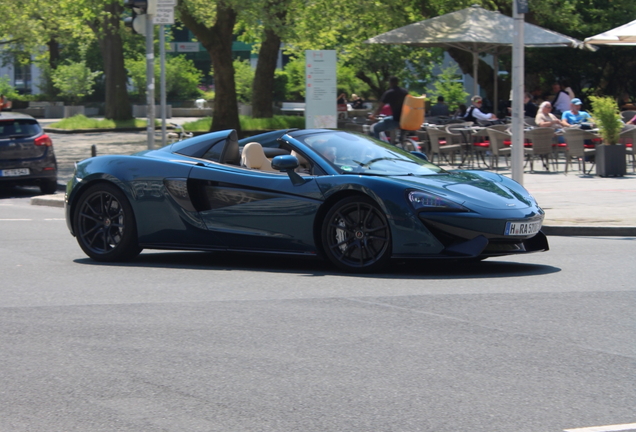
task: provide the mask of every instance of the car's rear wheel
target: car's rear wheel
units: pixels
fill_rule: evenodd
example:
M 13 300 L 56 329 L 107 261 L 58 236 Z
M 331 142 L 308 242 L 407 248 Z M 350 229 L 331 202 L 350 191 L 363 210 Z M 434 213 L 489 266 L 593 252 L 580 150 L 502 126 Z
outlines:
M 123 192 L 115 186 L 107 183 L 100 183 L 89 188 L 79 199 L 74 212 L 74 224 L 76 236 L 80 246 L 87 255 L 95 260 L 108 262 L 128 260 L 138 255 L 142 251 L 138 244 L 135 219 L 132 208 Z
M 52 194 L 56 192 L 57 190 L 57 181 L 55 180 L 44 180 L 40 182 L 39 187 L 42 193 L 45 194 Z
M 352 196 L 337 202 L 327 213 L 322 225 L 322 243 L 325 254 L 334 264 L 345 271 L 356 272 L 368 272 L 380 270 L 389 260 L 391 253 L 391 233 L 387 218 L 376 203 L 370 198 L 363 196 Z

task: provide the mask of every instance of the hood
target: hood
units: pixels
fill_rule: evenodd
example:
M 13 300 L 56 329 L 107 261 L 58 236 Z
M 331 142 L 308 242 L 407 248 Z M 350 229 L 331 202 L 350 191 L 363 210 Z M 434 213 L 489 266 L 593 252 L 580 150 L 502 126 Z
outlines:
M 404 176 L 396 176 L 391 178 L 409 187 L 419 189 L 446 197 L 465 206 L 475 205 L 480 207 L 492 209 L 521 209 L 530 207 L 535 205 L 534 199 L 521 185 L 511 179 L 498 174 L 484 171 L 458 171 L 437 175 L 416 177 Z

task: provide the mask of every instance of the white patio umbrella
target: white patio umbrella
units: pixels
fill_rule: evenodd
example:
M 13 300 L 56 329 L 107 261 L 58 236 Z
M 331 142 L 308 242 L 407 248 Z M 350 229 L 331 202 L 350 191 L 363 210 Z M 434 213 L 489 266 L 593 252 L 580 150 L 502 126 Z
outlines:
M 401 44 L 424 47 L 430 47 L 455 48 L 470 52 L 473 56 L 473 94 L 476 94 L 478 79 L 478 62 L 480 53 L 489 53 L 495 55 L 494 70 L 494 95 L 495 111 L 497 107 L 497 86 L 498 70 L 496 58 L 501 53 L 509 52 L 513 44 L 514 33 L 513 29 L 514 19 L 495 11 L 489 11 L 477 5 L 471 7 L 415 23 L 389 31 L 369 39 L 364 43 L 393 44 Z M 585 44 L 581 41 L 532 24 L 524 23 L 524 47 L 569 47 L 582 48 Z
M 603 44 L 604 45 L 615 45 L 622 46 L 636 45 L 636 20 L 635 20 L 628 23 L 605 32 L 585 39 L 585 43 L 597 45 Z

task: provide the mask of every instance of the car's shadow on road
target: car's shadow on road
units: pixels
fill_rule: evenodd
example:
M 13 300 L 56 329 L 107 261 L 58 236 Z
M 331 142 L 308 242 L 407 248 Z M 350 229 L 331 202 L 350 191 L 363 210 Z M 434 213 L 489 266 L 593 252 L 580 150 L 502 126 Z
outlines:
M 25 198 L 38 196 L 43 195 L 38 187 L 22 187 L 0 186 L 0 199 L 19 198 Z
M 381 273 L 359 274 L 342 272 L 325 260 L 313 258 L 293 257 L 281 255 L 266 255 L 220 252 L 144 252 L 132 261 L 123 263 L 100 263 L 88 258 L 76 259 L 76 263 L 91 265 L 122 267 L 167 268 L 220 271 L 247 271 L 283 273 L 314 277 L 334 275 L 360 278 L 423 279 L 462 279 L 535 276 L 561 272 L 560 268 L 549 265 L 515 262 L 513 258 L 507 257 L 508 261 L 495 260 L 478 262 L 431 260 L 394 260 Z

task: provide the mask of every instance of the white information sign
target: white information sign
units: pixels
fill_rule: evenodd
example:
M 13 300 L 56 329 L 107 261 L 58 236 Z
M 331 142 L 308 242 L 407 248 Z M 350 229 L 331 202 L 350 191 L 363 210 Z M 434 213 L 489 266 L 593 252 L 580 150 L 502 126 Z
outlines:
M 305 128 L 337 128 L 337 92 L 336 69 L 336 50 L 306 50 L 306 83 Z
M 198 42 L 180 42 L 178 43 L 177 44 L 177 52 L 199 52 L 199 47 L 200 43 Z
M 174 6 L 163 6 L 159 5 L 156 10 L 156 14 L 153 17 L 153 24 L 174 24 Z

